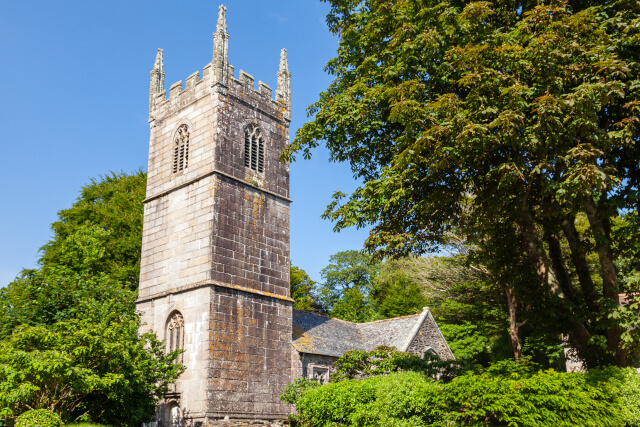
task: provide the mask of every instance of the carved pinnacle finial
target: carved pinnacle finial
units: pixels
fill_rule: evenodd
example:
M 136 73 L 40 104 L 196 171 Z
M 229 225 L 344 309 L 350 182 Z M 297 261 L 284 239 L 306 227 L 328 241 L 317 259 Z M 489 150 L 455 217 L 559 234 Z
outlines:
M 217 32 L 226 33 L 226 8 L 224 5 L 220 5 L 219 8 L 219 12 L 217 26 Z
M 288 71 L 287 51 L 284 47 L 281 51 L 280 60 L 279 70 L 282 71 Z
M 153 69 L 156 70 L 162 71 L 163 69 L 163 49 L 158 49 Z

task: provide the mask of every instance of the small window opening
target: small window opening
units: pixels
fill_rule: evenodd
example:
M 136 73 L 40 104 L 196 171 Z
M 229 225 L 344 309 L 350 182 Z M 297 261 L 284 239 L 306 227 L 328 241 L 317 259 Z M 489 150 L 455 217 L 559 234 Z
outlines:
M 188 165 L 188 158 L 189 140 L 190 134 L 187 125 L 181 125 L 176 133 L 174 144 L 173 169 L 173 173 L 177 173 L 183 171 Z
M 167 351 L 170 352 L 176 350 L 183 349 L 184 333 L 184 323 L 183 316 L 178 312 L 174 312 L 171 316 L 167 325 L 167 334 L 166 339 Z M 178 361 L 182 361 L 182 355 L 180 355 Z
M 245 151 L 244 166 L 260 173 L 263 173 L 264 169 L 264 142 L 260 128 L 255 125 L 250 125 L 245 130 Z

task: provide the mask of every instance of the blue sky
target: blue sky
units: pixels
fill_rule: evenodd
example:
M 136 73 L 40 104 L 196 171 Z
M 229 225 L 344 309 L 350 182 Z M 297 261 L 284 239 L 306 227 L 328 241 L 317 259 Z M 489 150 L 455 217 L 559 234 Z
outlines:
M 148 114 L 149 74 L 158 48 L 163 48 L 167 90 L 172 83 L 182 80 L 211 61 L 212 42 L 219 2 L 127 1 L 54 1 L 7 0 L 0 3 L 0 80 L 3 86 L 0 113 L 2 144 L 0 231 L 0 286 L 7 285 L 23 267 L 35 267 L 38 249 L 51 237 L 50 225 L 56 218 L 56 213 L 72 204 L 80 188 L 92 178 L 112 171 L 131 171 L 141 168 L 146 169 L 149 137 Z M 329 7 L 317 0 L 229 0 L 225 3 L 229 35 L 229 59 L 237 73 L 242 69 L 275 88 L 280 48 L 287 48 L 292 79 L 292 113 L 291 136 L 307 119 L 306 108 L 332 80 L 322 69 L 335 54 L 338 40 L 329 33 L 324 20 Z M 351 191 L 357 186 L 347 165 L 328 162 L 328 152 L 318 148 L 310 161 L 299 160 L 291 165 L 291 254 L 293 263 L 308 271 L 315 281 L 331 254 L 348 249 L 361 249 L 367 231 L 350 230 L 333 234 L 333 224 L 319 218 L 335 190 Z

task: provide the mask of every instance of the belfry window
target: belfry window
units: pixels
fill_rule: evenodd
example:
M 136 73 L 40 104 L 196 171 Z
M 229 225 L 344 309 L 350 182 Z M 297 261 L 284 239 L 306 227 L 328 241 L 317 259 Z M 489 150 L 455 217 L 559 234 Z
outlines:
M 184 337 L 184 323 L 183 316 L 178 312 L 174 312 L 170 317 L 167 324 L 167 328 L 165 338 L 165 342 L 168 352 L 176 350 L 183 349 Z M 181 355 L 178 361 L 182 359 Z
M 190 135 L 187 125 L 183 124 L 178 129 L 175 135 L 174 142 L 173 167 L 173 173 L 177 173 L 182 171 L 187 168 L 188 164 L 189 139 Z
M 264 169 L 264 143 L 260 128 L 258 126 L 251 124 L 245 130 L 245 147 L 244 166 L 260 173 L 263 173 Z

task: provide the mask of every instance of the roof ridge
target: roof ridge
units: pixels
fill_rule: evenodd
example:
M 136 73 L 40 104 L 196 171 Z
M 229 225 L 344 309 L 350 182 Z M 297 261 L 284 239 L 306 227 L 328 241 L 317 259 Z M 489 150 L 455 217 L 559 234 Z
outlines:
M 322 314 L 318 313 L 311 312 L 304 310 L 296 309 L 294 308 L 293 310 L 313 315 L 329 319 L 335 320 L 346 323 L 353 324 L 360 324 L 360 323 L 348 321 L 342 319 L 336 318 Z
M 408 318 L 413 317 L 419 316 L 423 313 L 417 313 L 415 314 L 385 319 L 383 319 L 369 322 L 357 323 L 359 325 L 363 325 L 367 324 L 378 323 L 395 320 Z

